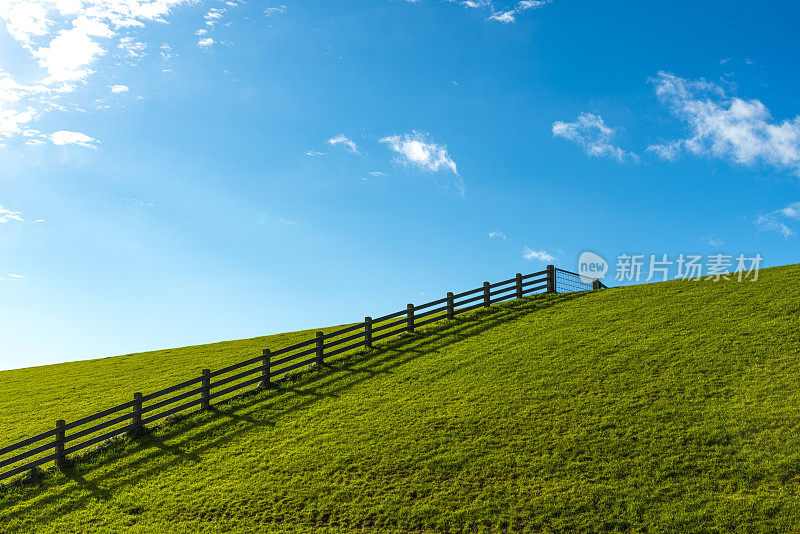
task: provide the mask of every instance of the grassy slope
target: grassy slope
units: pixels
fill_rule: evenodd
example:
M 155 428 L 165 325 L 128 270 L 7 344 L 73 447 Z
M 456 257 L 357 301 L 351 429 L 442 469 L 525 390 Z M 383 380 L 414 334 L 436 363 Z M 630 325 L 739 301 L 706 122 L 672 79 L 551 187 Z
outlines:
M 259 355 L 264 348 L 279 349 L 314 337 L 316 329 L 267 336 L 91 360 L 66 363 L 8 371 L 0 371 L 0 447 L 52 428 L 57 419 L 73 420 L 130 400 L 134 391 L 152 392 L 200 375 L 202 368 L 216 369 Z M 332 330 L 338 327 L 321 330 Z
M 680 281 L 562 297 L 537 297 L 459 319 L 444 327 L 419 333 L 298 378 L 274 391 L 258 393 L 163 427 L 134 441 L 124 442 L 39 483 L 0 491 L 0 530 L 59 532 L 82 530 L 199 531 L 436 531 L 797 531 L 800 527 L 800 313 L 800 265 L 763 271 L 758 283 L 697 283 Z M 49 368 L 27 370 L 31 382 L 42 382 Z M 27 400 L 18 409 L 30 415 L 35 408 Z M 4 412 L 21 398 L 5 399 Z M 126 366 L 137 365 L 138 357 L 128 357 Z M 35 392 L 43 398 L 59 393 Z

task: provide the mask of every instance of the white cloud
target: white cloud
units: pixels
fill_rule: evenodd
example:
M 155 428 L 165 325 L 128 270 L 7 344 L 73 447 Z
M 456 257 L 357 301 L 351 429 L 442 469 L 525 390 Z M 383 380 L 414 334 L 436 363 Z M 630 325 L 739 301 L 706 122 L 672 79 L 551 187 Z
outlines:
M 443 144 L 438 144 L 431 139 L 429 134 L 414 131 L 410 134 L 394 135 L 382 138 L 379 142 L 386 144 L 397 154 L 394 161 L 405 166 L 412 166 L 427 172 L 451 171 L 455 175 L 454 184 L 461 197 L 465 196 L 465 187 L 463 181 L 458 173 L 456 164 L 447 151 L 447 147 Z
M 278 5 L 280 6 L 273 7 L 269 7 L 264 10 L 264 14 L 268 17 L 271 17 L 277 14 L 281 14 L 286 12 L 287 9 L 285 5 Z
M 204 16 L 206 25 L 210 26 L 214 26 L 218 21 L 222 19 L 224 14 L 226 10 L 221 8 L 211 8 Z
M 159 54 L 162 60 L 163 61 L 167 61 L 173 58 L 177 54 L 174 54 L 172 47 L 167 43 L 162 43 L 159 50 Z
M 780 233 L 786 239 L 795 235 L 795 231 L 785 223 L 786 219 L 800 220 L 800 202 L 795 202 L 783 208 L 778 209 L 763 215 L 758 216 L 755 224 L 763 229 Z
M 343 134 L 340 134 L 328 140 L 328 143 L 333 146 L 343 145 L 348 151 L 354 154 L 359 154 L 356 143 Z
M 147 47 L 147 44 L 143 42 L 139 42 L 130 37 L 122 37 L 119 41 L 117 47 L 121 52 L 124 58 L 130 65 L 135 66 L 145 55 L 145 51 Z
M 8 274 L 8 277 L 14 279 L 20 279 L 24 278 L 23 275 L 10 273 L 12 274 Z
M 447 0 L 451 3 L 454 3 L 466 8 L 475 9 L 483 9 L 490 13 L 487 19 L 494 21 L 508 24 L 516 21 L 516 17 L 526 11 L 544 6 L 552 0 L 521 0 L 515 3 L 502 3 L 505 5 L 498 5 L 501 3 L 490 0 Z
M 297 222 L 295 221 L 283 218 L 281 218 L 279 219 L 281 223 L 291 226 L 297 226 Z
M 22 216 L 21 212 L 8 209 L 0 205 L 0 223 L 6 223 L 10 221 L 14 221 L 23 222 L 24 220 Z
M 53 133 L 49 136 L 54 145 L 62 145 L 73 144 L 93 149 L 96 148 L 97 140 L 83 133 L 70 131 L 61 130 Z
M 665 72 L 660 72 L 653 80 L 659 100 L 670 108 L 673 114 L 684 121 L 689 131 L 689 137 L 651 146 L 647 149 L 666 159 L 673 159 L 684 151 L 698 155 L 710 155 L 745 165 L 766 164 L 778 169 L 789 170 L 800 176 L 800 116 L 778 122 L 774 121 L 765 105 L 757 99 L 745 100 L 735 97 L 728 97 L 720 86 L 701 80 L 690 81 Z
M 37 82 L 21 83 L 9 73 L 0 70 L 0 140 L 23 135 L 23 132 L 32 130 L 31 123 L 49 111 L 66 109 L 61 101 L 90 77 L 98 60 L 116 45 L 128 63 L 135 63 L 143 56 L 146 45 L 133 39 L 128 33 L 144 26 L 146 22 L 163 22 L 173 9 L 179 6 L 192 4 L 196 0 L 0 0 L 0 21 L 4 22 L 9 35 L 28 53 L 32 65 L 22 65 L 21 70 Z M 43 134 L 38 140 L 28 134 L 26 144 L 36 144 L 48 135 Z
M 387 173 L 380 171 L 370 171 L 368 174 L 375 177 L 383 176 L 387 176 Z
M 492 20 L 503 23 L 512 23 L 516 21 L 516 12 L 517 11 L 513 10 L 506 11 L 495 13 L 488 17 Z
M 788 206 L 779 210 L 782 215 L 786 217 L 800 220 L 800 202 L 796 202 Z
M 717 247 L 722 246 L 723 242 L 720 238 L 715 235 L 710 235 L 708 236 L 704 236 L 701 240 L 709 245 L 713 247 Z
M 28 107 L 22 110 L 11 109 L 4 107 L 1 99 L 0 102 L 0 138 L 8 138 L 22 133 L 25 128 L 37 115 L 36 110 L 32 107 Z
M 210 8 L 204 15 L 204 21 L 205 27 L 199 29 L 194 32 L 197 37 L 205 37 L 198 41 L 198 45 L 202 48 L 207 48 L 215 44 L 228 44 L 228 42 L 223 40 L 222 41 L 213 39 L 211 36 L 220 23 L 222 22 L 229 9 L 237 7 L 242 4 L 237 1 L 228 1 L 224 3 L 228 8 L 218 7 Z M 231 21 L 222 25 L 226 27 L 231 26 Z
M 124 201 L 137 208 L 144 208 L 157 207 L 153 202 L 145 201 L 133 198 L 129 199 L 123 199 Z
M 316 157 L 325 155 L 326 153 L 318 151 L 310 150 L 312 151 L 307 151 L 305 154 L 308 156 L 312 157 Z
M 555 259 L 551 254 L 543 250 L 534 250 L 526 246 L 525 245 L 523 253 L 523 258 L 530 261 L 549 262 Z
M 19 3 L 7 4 L 4 8 L 0 6 L 0 15 L 6 20 L 6 28 L 9 33 L 14 39 L 23 43 L 30 43 L 34 37 L 48 34 L 48 26 L 54 22 L 47 18 L 47 10 L 43 5 L 32 2 L 26 3 Z
M 380 142 L 387 144 L 398 154 L 397 161 L 405 165 L 412 165 L 429 172 L 436 172 L 449 169 L 454 174 L 458 175 L 456 164 L 447 152 L 446 146 L 437 144 L 429 139 L 428 134 L 413 132 L 411 134 L 397 135 L 390 136 L 380 139 Z
M 554 136 L 564 138 L 580 144 L 589 156 L 610 157 L 621 162 L 631 161 L 635 163 L 639 161 L 639 157 L 632 152 L 627 151 L 611 143 L 616 131 L 615 129 L 608 127 L 600 116 L 589 113 L 580 113 L 575 122 L 568 122 L 558 121 L 553 123 L 552 130 Z
M 496 239 L 506 240 L 506 236 L 503 232 L 499 231 L 491 231 L 493 232 L 489 232 L 488 236 L 491 240 L 492 239 L 498 238 Z
M 98 19 L 81 16 L 73 20 L 71 28 L 63 30 L 45 46 L 40 47 L 33 51 L 33 55 L 38 59 L 39 66 L 46 70 L 49 74 L 44 82 L 59 82 L 81 80 L 93 72 L 88 66 L 106 52 L 94 37 L 111 38 L 114 34 L 108 24 Z
M 129 88 L 125 85 L 113 85 L 109 86 L 111 92 L 114 93 L 120 93 L 129 92 Z

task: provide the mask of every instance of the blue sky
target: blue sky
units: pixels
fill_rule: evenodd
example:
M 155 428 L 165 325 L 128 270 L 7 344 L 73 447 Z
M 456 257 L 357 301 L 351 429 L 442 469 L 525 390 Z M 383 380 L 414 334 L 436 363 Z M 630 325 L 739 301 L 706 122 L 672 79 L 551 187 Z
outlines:
M 800 72 L 800 43 L 793 37 L 800 6 L 789 2 L 730 2 L 724 8 L 692 2 L 515 2 L 396 0 L 285 3 L 159 0 L 9 0 L 0 7 L 0 366 L 11 368 L 252 336 L 357 320 L 522 272 L 534 272 L 550 262 L 573 270 L 582 251 L 594 251 L 613 263 L 618 254 L 762 254 L 764 267 L 797 262 L 800 223 Z

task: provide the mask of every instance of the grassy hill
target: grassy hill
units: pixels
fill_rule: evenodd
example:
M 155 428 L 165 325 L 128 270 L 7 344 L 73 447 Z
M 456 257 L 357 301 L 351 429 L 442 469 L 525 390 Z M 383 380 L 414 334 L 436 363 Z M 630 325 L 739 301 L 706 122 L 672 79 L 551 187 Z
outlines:
M 678 281 L 573 295 L 532 297 L 461 317 L 324 366 L 273 389 L 228 402 L 107 448 L 37 482 L 0 489 L 0 531 L 63 532 L 79 531 L 276 532 L 574 532 L 653 532 L 798 531 L 800 523 L 800 265 L 764 270 L 756 283 Z M 132 382 L 145 391 L 166 385 L 206 366 L 214 367 L 306 337 L 303 333 L 0 373 L 0 441 L 7 442 L 50 426 L 57 416 L 79 416 L 129 397 Z M 65 394 L 78 386 L 81 400 L 65 406 Z

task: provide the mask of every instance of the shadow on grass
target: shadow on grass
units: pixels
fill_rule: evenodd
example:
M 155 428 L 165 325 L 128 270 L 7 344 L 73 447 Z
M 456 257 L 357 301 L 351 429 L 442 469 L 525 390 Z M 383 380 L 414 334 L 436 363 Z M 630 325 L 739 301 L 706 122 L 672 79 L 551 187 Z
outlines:
M 130 437 L 115 440 L 72 460 L 61 471 L 63 479 L 51 472 L 27 482 L 16 482 L 0 489 L 0 524 L 36 511 L 36 522 L 52 520 L 69 511 L 79 509 L 92 499 L 109 501 L 118 490 L 156 474 L 165 468 L 161 464 L 148 468 L 149 461 L 170 456 L 172 463 L 201 463 L 203 453 L 257 427 L 274 427 L 279 418 L 306 408 L 321 399 L 338 398 L 339 394 L 376 376 L 390 374 L 397 368 L 423 355 L 443 349 L 452 344 L 479 335 L 524 315 L 545 309 L 582 296 L 587 292 L 555 295 L 537 295 L 507 302 L 487 309 L 479 309 L 444 323 L 437 323 L 421 328 L 414 333 L 405 333 L 390 341 L 335 358 L 308 371 L 295 374 L 273 383 L 269 389 L 257 389 L 226 399 L 203 412 L 195 412 L 180 416 Z M 106 466 L 113 459 L 116 468 L 103 488 L 83 476 Z M 191 439 L 192 451 L 188 452 L 178 445 L 166 442 L 181 438 Z M 291 406 L 282 406 L 281 401 L 290 396 L 296 401 Z M 41 490 L 49 490 L 44 496 Z

